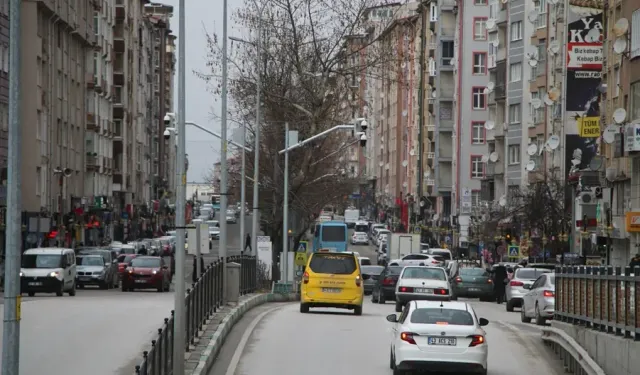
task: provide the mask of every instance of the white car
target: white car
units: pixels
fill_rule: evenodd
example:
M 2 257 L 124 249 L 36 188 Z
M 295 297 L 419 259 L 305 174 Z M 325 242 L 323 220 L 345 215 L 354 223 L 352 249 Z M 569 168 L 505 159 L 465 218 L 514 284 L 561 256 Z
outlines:
M 369 244 L 369 240 L 367 234 L 364 232 L 354 232 L 351 239 L 351 244 L 354 245 L 358 245 L 360 244 L 367 245 Z
M 524 295 L 528 293 L 528 287 L 529 287 L 543 274 L 552 272 L 551 270 L 539 268 L 529 268 L 525 267 L 516 269 L 513 276 L 506 286 L 505 292 L 506 298 L 506 311 L 513 312 L 515 307 L 521 307 L 522 302 Z
M 374 224 L 371 226 L 371 230 L 370 234 L 372 241 L 373 239 L 374 241 L 377 236 L 379 230 L 386 230 L 386 225 L 382 224 Z
M 553 318 L 555 310 L 555 273 L 542 274 L 530 287 L 524 287 L 530 291 L 524 295 L 521 308 L 521 321 L 528 324 L 534 317 L 536 325 L 544 325 L 547 319 Z
M 394 375 L 423 370 L 436 371 L 440 370 L 460 374 L 464 373 L 487 374 L 488 368 L 488 345 L 486 337 L 486 332 L 482 327 L 488 325 L 488 320 L 484 318 L 478 318 L 471 305 L 464 302 L 411 301 L 400 315 L 392 314 L 387 316 L 387 320 L 393 324 L 391 335 L 390 366 L 393 370 Z
M 391 233 L 391 231 L 384 229 L 377 231 L 377 235 L 374 241 L 377 246 L 380 242 L 384 241 L 386 242 L 388 237 Z
M 399 259 L 391 260 L 390 265 L 402 265 L 409 266 L 407 265 L 416 266 L 423 266 L 444 267 L 444 261 L 440 258 L 427 254 L 409 254 Z
M 401 312 L 404 306 L 414 300 L 425 300 L 448 301 L 451 299 L 451 290 L 448 276 L 443 268 L 437 267 L 413 266 L 405 266 L 402 271 L 398 279 L 396 286 L 396 312 Z
M 361 266 L 368 266 L 372 265 L 370 258 L 366 257 L 358 257 L 359 262 Z

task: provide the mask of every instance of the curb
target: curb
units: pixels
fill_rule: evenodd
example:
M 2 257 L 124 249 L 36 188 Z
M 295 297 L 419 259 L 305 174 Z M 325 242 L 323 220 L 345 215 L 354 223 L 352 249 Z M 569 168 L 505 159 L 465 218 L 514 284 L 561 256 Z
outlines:
M 202 354 L 196 368 L 190 375 L 203 375 L 207 374 L 213 365 L 222 346 L 227 336 L 233 327 L 242 317 L 245 313 L 255 307 L 266 303 L 277 302 L 287 302 L 298 301 L 300 297 L 296 294 L 287 294 L 269 293 L 255 295 L 239 303 L 239 305 L 232 309 L 219 325 L 210 340 Z

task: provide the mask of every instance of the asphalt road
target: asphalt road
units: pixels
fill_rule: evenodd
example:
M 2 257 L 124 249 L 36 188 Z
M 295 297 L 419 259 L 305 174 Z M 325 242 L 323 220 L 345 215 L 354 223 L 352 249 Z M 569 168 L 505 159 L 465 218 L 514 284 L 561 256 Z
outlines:
M 142 357 L 142 351 L 149 349 L 151 339 L 155 337 L 165 318 L 169 316 L 174 304 L 174 293 L 158 293 L 154 291 L 137 291 L 133 293 L 122 293 L 119 289 L 111 290 L 88 289 L 78 290 L 76 297 L 48 295 L 39 295 L 23 298 L 22 310 L 21 333 L 20 374 L 27 375 L 41 374 L 56 375 L 111 375 L 116 374 L 131 375 Z M 238 254 L 241 245 L 239 224 L 228 224 L 230 255 Z M 191 284 L 192 261 L 190 256 L 185 265 L 187 283 Z M 207 261 L 213 261 L 217 256 L 217 247 L 212 256 L 207 256 Z M 251 216 L 247 218 L 247 230 L 251 231 Z M 5 305 L 0 305 L 2 311 Z

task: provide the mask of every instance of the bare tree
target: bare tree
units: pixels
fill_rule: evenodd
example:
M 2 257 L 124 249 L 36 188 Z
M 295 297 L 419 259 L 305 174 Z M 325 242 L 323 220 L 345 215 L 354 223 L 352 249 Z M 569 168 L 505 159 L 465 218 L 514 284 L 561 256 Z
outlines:
M 260 38 L 262 49 L 256 52 L 256 44 L 232 42 L 228 61 L 230 66 L 229 91 L 231 102 L 228 117 L 233 123 L 247 127 L 249 134 L 254 135 L 256 99 L 256 76 L 261 75 L 260 162 L 259 178 L 261 222 L 263 232 L 271 237 L 276 250 L 280 250 L 282 225 L 283 183 L 283 158 L 277 152 L 285 147 L 285 123 L 299 132 L 299 138 L 304 139 L 359 116 L 358 110 L 363 104 L 353 83 L 355 77 L 375 71 L 374 67 L 394 58 L 393 53 L 376 41 L 366 17 L 373 6 L 380 5 L 380 1 L 365 0 L 248 0 L 232 18 L 240 28 L 252 32 L 252 41 Z M 360 181 L 360 175 L 352 174 L 346 164 L 346 152 L 336 152 L 358 139 L 352 134 L 334 133 L 289 153 L 289 174 L 290 209 L 296 213 L 297 242 L 312 222 L 313 215 L 324 205 L 334 203 L 354 191 Z M 218 35 L 211 33 L 208 37 L 207 55 L 209 72 L 196 72 L 208 84 L 215 97 L 220 94 L 221 41 Z M 253 175 L 253 152 L 247 154 L 247 174 Z M 247 201 L 251 201 L 252 186 L 247 184 Z

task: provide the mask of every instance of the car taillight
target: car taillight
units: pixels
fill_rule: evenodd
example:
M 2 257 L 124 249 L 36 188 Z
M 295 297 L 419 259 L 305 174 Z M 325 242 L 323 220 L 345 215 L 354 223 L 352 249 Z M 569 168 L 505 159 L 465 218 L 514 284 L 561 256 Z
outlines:
M 448 294 L 448 290 L 446 289 L 434 289 L 434 294 L 439 295 L 446 295 Z
M 543 292 L 543 296 L 546 297 L 555 297 L 555 293 L 552 291 L 546 290 Z
M 303 280 L 304 284 L 308 284 L 309 280 L 309 273 L 307 272 L 306 271 L 303 275 Z
M 414 333 L 408 332 L 402 332 L 400 335 L 401 340 L 402 340 L 410 344 L 416 345 L 416 340 L 415 342 L 414 336 L 418 336 Z
M 356 276 L 355 282 L 356 284 L 356 286 L 361 286 L 361 283 L 362 281 L 360 276 Z
M 383 280 L 383 285 L 387 286 L 392 285 L 396 284 L 395 283 L 395 281 L 391 278 L 388 277 Z
M 522 287 L 524 284 L 523 282 L 517 281 L 511 281 L 510 284 L 510 286 Z
M 414 288 L 412 287 L 400 287 L 399 290 L 401 292 L 409 292 L 407 293 L 413 292 Z
M 480 335 L 473 335 L 468 337 L 471 338 L 471 342 L 469 345 L 469 347 L 474 347 L 485 343 L 485 339 L 484 336 Z
M 461 283 L 463 281 L 461 277 L 456 277 L 455 280 L 456 283 Z

